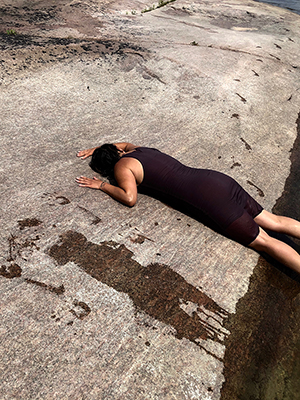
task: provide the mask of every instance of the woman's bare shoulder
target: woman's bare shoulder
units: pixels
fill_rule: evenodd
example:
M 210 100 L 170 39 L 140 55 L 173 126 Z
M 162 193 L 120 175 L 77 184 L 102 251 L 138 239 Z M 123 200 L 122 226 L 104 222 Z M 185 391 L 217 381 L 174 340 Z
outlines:
M 115 164 L 114 171 L 115 177 L 120 177 L 125 176 L 128 172 L 129 171 L 133 174 L 136 180 L 137 184 L 141 183 L 143 179 L 144 173 L 142 165 L 138 160 L 134 158 L 129 156 L 130 157 L 121 157 L 119 161 Z

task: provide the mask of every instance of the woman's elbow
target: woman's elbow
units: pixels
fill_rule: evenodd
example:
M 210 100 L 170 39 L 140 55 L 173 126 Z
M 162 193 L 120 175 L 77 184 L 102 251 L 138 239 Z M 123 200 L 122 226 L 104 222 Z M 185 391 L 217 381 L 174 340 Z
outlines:
M 134 196 L 129 195 L 126 201 L 126 205 L 130 207 L 132 207 L 136 204 L 137 198 L 138 197 Z
M 127 206 L 132 207 L 136 204 L 136 200 L 132 200 L 127 202 Z

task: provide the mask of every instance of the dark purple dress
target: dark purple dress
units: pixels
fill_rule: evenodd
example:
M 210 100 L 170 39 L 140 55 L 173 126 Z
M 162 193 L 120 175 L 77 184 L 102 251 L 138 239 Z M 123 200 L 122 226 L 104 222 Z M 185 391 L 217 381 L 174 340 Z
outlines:
M 144 172 L 144 178 L 138 189 L 147 189 L 147 193 L 151 195 L 151 191 L 156 194 L 159 193 L 163 195 L 165 199 L 176 200 L 184 205 L 189 206 L 203 213 L 216 224 L 225 235 L 243 244 L 248 245 L 256 238 L 259 232 L 259 228 L 253 219 L 264 209 L 233 179 L 222 173 L 212 170 L 192 168 L 184 165 L 172 157 L 163 153 L 156 149 L 144 147 L 138 147 L 136 150 L 123 156 L 137 159 L 142 164 Z

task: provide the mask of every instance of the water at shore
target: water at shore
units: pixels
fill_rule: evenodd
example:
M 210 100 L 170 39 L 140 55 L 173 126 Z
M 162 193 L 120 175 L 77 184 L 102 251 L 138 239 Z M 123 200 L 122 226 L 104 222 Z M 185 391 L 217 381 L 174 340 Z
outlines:
M 266 3 L 280 7 L 285 8 L 298 14 L 300 14 L 300 1 L 298 0 L 254 0 L 257 1 Z

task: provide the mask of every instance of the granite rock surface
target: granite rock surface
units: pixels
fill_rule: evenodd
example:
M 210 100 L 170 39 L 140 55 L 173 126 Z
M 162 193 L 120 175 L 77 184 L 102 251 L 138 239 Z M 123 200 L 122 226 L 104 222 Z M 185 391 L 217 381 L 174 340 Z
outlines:
M 299 283 L 286 271 L 260 259 L 258 254 L 220 235 L 198 221 L 153 199 L 140 194 L 136 207 L 126 208 L 101 192 L 79 188 L 74 177 L 81 175 L 93 176 L 87 162 L 76 158 L 76 151 L 106 142 L 126 141 L 163 150 L 191 166 L 216 169 L 232 176 L 267 209 L 297 217 L 297 193 L 284 202 L 291 190 L 287 183 L 297 156 L 297 134 L 300 93 L 300 17 L 288 11 L 251 1 L 236 0 L 176 1 L 150 4 L 146 1 L 8 1 L 0 0 L 0 44 L 1 174 L 0 178 L 2 211 L 0 264 L 1 316 L 1 399 L 177 399 L 275 399 L 292 399 L 297 390 L 296 357 L 299 352 Z M 264 354 L 264 362 L 251 354 L 260 354 L 267 342 L 271 350 Z M 279 327 L 280 331 L 272 336 L 265 334 Z

